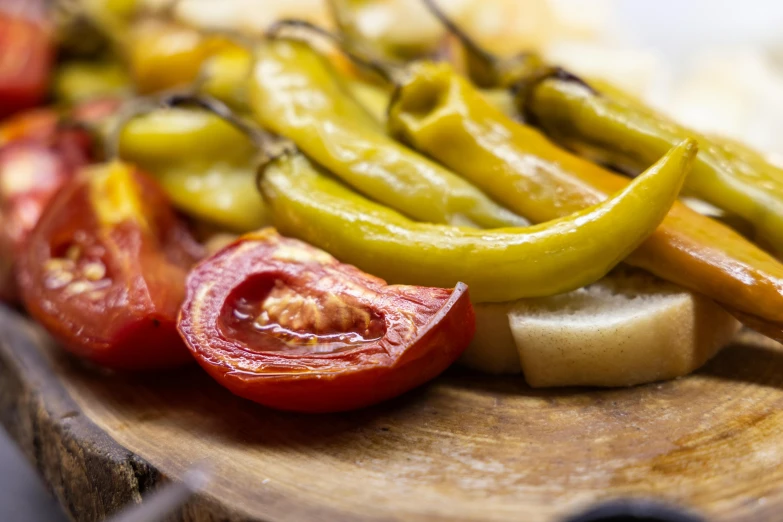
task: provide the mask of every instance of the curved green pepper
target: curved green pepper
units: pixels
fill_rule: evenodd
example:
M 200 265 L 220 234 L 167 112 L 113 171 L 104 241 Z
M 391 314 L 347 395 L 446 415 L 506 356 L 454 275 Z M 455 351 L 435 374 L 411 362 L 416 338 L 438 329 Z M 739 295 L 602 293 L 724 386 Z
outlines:
M 551 77 L 535 85 L 520 101 L 525 111 L 532 116 L 533 121 L 554 140 L 579 153 L 606 164 L 616 165 L 629 172 L 637 172 L 674 143 L 686 137 L 698 139 L 700 151 L 685 187 L 685 191 L 729 212 L 740 216 L 754 225 L 757 234 L 778 252 L 783 252 L 783 180 L 779 169 L 762 160 L 750 163 L 728 150 L 723 144 L 684 127 L 616 92 L 604 91 L 600 94 L 580 84 Z
M 386 135 L 382 125 L 348 94 L 347 87 L 317 52 L 304 42 L 276 39 L 261 45 L 256 52 L 256 62 L 250 85 L 250 100 L 254 116 L 262 126 L 290 139 L 311 158 L 363 194 L 420 221 L 492 228 L 496 227 L 527 224 L 525 220 L 498 205 L 478 189 L 458 176 L 421 155 L 405 147 Z
M 537 130 L 513 121 L 492 105 L 472 86 L 445 64 L 421 64 L 413 69 L 408 81 L 398 90 L 389 114 L 389 127 L 394 134 L 463 175 L 510 208 L 538 223 L 563 216 L 601 201 L 627 184 L 629 179 L 613 173 L 557 147 Z M 660 227 L 627 260 L 630 264 L 644 268 L 663 278 L 704 294 L 732 309 L 744 312 L 742 319 L 758 327 L 760 321 L 774 324 L 777 329 L 773 336 L 783 339 L 783 264 L 726 226 L 698 214 L 676 202 Z
M 264 203 L 256 188 L 256 151 L 254 145 L 239 131 L 217 116 L 204 111 L 190 108 L 171 108 L 158 110 L 132 119 L 121 130 L 119 145 L 121 157 L 135 163 L 158 179 L 174 204 L 181 210 L 196 217 L 228 228 L 237 232 L 252 231 L 268 223 L 268 217 Z
M 332 178 L 319 172 L 302 154 L 286 154 L 273 159 L 263 170 L 261 188 L 278 228 L 285 234 L 296 236 L 328 251 L 338 258 L 386 279 L 390 282 L 448 287 L 459 280 L 468 283 L 474 302 L 515 300 L 519 298 L 550 295 L 575 289 L 598 280 L 620 262 L 654 230 L 675 200 L 697 150 L 696 142 L 689 140 L 676 147 L 641 177 L 606 201 L 567 217 L 532 227 L 485 230 L 414 222 L 392 210 L 362 197 Z

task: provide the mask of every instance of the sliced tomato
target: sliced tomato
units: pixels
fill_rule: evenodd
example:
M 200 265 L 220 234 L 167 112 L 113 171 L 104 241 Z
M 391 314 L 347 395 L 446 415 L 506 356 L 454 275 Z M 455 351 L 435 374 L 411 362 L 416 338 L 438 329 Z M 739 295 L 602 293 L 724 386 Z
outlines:
M 185 291 L 185 279 L 188 269 L 202 255 L 202 249 L 191 237 L 185 225 L 175 214 L 162 190 L 153 179 L 125 164 L 114 162 L 84 168 L 54 196 L 31 235 L 19 263 L 18 276 L 23 301 L 30 315 L 43 325 L 69 351 L 103 366 L 120 369 L 149 369 L 173 366 L 192 360 L 176 331 L 176 319 Z
M 10 139 L 4 146 L 0 146 L 0 248 L 0 300 L 15 302 L 17 295 L 14 273 L 15 263 L 26 243 L 27 238 L 51 198 L 75 171 L 92 160 L 92 138 L 86 130 L 75 126 L 58 127 L 60 118 L 52 108 L 23 112 L 0 127 L 0 144 L 5 136 Z M 99 122 L 117 110 L 119 106 L 118 100 L 103 100 L 83 104 L 74 108 L 70 119 L 78 124 L 93 124 Z
M 29 235 L 52 196 L 65 182 L 71 174 L 71 168 L 67 161 L 53 148 L 43 144 L 30 141 L 14 142 L 0 149 L 0 221 L 3 225 L 0 229 L 0 299 L 11 302 L 15 301 L 17 294 L 14 276 L 14 264 L 23 249 Z
M 52 34 L 49 26 L 42 17 L 43 9 L 30 9 L 29 5 L 42 3 L 37 0 L 22 1 L 11 1 L 10 9 L 0 11 L 0 118 L 41 103 L 46 95 L 49 77 L 52 67 L 54 51 Z
M 324 252 L 299 241 L 280 236 L 271 228 L 244 236 L 198 265 L 188 277 L 187 294 L 179 320 L 179 331 L 198 362 L 216 380 L 237 395 L 274 408 L 306 412 L 328 412 L 355 409 L 397 396 L 437 376 L 458 358 L 470 342 L 476 325 L 467 287 L 460 283 L 453 289 L 390 285 L 349 265 L 343 264 Z

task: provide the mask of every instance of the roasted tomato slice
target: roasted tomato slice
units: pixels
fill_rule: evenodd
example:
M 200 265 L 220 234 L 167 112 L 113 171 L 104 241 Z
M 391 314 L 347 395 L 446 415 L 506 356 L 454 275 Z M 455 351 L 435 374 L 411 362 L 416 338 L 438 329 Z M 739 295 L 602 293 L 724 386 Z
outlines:
M 77 126 L 58 127 L 59 116 L 51 109 L 25 112 L 14 117 L 16 121 L 0 127 L 0 144 L 3 129 L 10 129 L 7 135 L 13 137 L 11 141 L 0 148 L 0 240 L 0 300 L 15 302 L 17 294 L 13 267 L 29 235 L 52 196 L 72 175 L 75 171 L 91 161 L 92 138 L 87 131 Z M 70 118 L 78 124 L 90 124 L 98 122 L 107 117 L 119 107 L 118 101 L 89 102 L 75 108 Z
M 70 176 L 74 166 L 70 163 L 77 160 L 78 151 L 72 149 L 69 153 L 70 159 L 66 160 L 56 148 L 30 141 L 14 142 L 0 149 L 0 233 L 0 298 L 6 301 L 15 301 L 17 294 L 13 267 L 25 244 L 29 235 L 52 196 L 65 182 Z
M 306 412 L 328 412 L 355 409 L 394 397 L 437 376 L 460 356 L 474 334 L 475 320 L 466 285 L 460 283 L 453 289 L 390 285 L 349 265 L 342 264 L 328 254 L 302 242 L 280 236 L 271 228 L 244 236 L 198 265 L 188 277 L 187 294 L 179 319 L 179 331 L 196 359 L 217 381 L 237 395 L 274 408 Z
M 0 10 L 0 118 L 16 112 L 39 104 L 45 97 L 53 60 L 53 46 L 51 29 L 43 18 L 43 8 L 39 5 L 37 9 L 30 8 L 35 4 L 43 4 L 38 0 L 11 0 L 7 8 Z
M 56 194 L 44 212 L 29 239 L 18 268 L 18 278 L 24 304 L 31 315 L 70 351 L 103 366 L 120 369 L 149 369 L 173 366 L 191 359 L 177 333 L 176 319 L 185 291 L 185 277 L 190 266 L 200 257 L 202 250 L 173 211 L 161 188 L 151 178 L 120 162 L 113 162 L 84 168 Z

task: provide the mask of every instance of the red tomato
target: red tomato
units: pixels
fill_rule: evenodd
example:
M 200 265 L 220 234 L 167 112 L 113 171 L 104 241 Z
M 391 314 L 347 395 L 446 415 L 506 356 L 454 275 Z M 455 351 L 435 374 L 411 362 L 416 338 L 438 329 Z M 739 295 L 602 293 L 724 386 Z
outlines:
M 15 301 L 17 295 L 13 269 L 15 261 L 26 243 L 28 237 L 50 199 L 68 178 L 71 172 L 70 167 L 54 148 L 36 142 L 24 141 L 13 143 L 0 149 L 0 221 L 3 225 L 0 229 L 0 298 L 6 301 Z
M 394 397 L 434 378 L 455 361 L 468 345 L 475 331 L 475 320 L 466 285 L 461 283 L 451 290 L 447 289 L 393 285 L 340 262 L 324 252 L 299 241 L 279 236 L 272 228 L 244 236 L 198 265 L 188 277 L 187 293 L 179 321 L 179 330 L 194 356 L 212 377 L 237 395 L 274 408 L 306 412 L 328 412 L 355 409 Z
M 175 214 L 162 190 L 151 178 L 122 163 L 114 162 L 83 169 L 56 194 L 44 212 L 29 239 L 18 266 L 18 278 L 23 300 L 28 312 L 71 352 L 104 366 L 119 369 L 149 369 L 173 366 L 189 361 L 190 357 L 177 333 L 176 319 L 185 291 L 185 279 L 188 269 L 201 255 L 201 249 Z
M 38 17 L 26 17 L 8 10 L 7 12 L 0 11 L 0 118 L 21 110 L 32 107 L 40 103 L 45 98 L 53 60 L 53 47 L 51 31 L 45 22 Z
M 23 112 L 0 126 L 0 233 L 0 300 L 15 302 L 17 293 L 13 269 L 16 259 L 24 247 L 27 238 L 50 199 L 75 171 L 91 161 L 93 142 L 89 132 L 76 126 L 58 127 L 59 116 L 52 108 Z M 119 100 L 97 100 L 75 106 L 69 117 L 76 124 L 95 124 L 108 117 L 118 109 L 120 104 Z M 3 147 L 4 138 L 9 140 Z

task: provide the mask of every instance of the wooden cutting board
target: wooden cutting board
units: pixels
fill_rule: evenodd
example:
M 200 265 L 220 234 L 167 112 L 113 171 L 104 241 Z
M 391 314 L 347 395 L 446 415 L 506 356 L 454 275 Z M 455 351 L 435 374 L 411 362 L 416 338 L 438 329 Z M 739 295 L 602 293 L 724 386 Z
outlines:
M 279 413 L 231 396 L 196 368 L 142 376 L 111 374 L 86 367 L 60 352 L 39 329 L 15 313 L 0 308 L 0 417 L 74 520 L 97 521 L 166 480 L 179 478 L 193 463 L 206 463 L 215 473 L 213 481 L 175 520 L 351 521 L 356 520 L 500 520 L 552 521 L 598 500 L 624 496 L 651 496 L 691 507 L 717 521 L 778 521 L 783 510 L 783 347 L 747 332 L 696 375 L 676 381 L 618 390 L 532 390 L 519 378 L 498 378 L 453 369 L 432 384 L 379 407 L 348 414 L 312 416 Z

